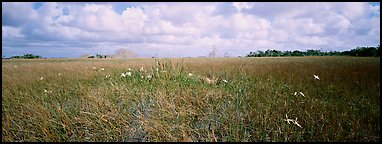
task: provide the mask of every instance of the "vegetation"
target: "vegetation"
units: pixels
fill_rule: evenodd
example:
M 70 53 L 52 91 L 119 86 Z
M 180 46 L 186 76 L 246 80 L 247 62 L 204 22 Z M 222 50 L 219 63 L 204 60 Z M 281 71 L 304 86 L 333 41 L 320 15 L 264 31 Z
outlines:
M 121 48 L 116 50 L 114 55 L 104 55 L 100 54 L 92 55 L 86 55 L 86 54 L 79 57 L 84 58 L 133 58 L 138 56 L 135 52 L 125 49 Z
M 284 58 L 231 58 L 155 59 L 111 59 L 107 60 L 89 59 L 23 60 L 2 60 L 2 141 L 110 141 L 362 141 L 380 141 L 380 59 L 372 57 L 286 57 Z
M 346 56 L 375 57 L 379 57 L 380 55 L 380 45 L 376 46 L 378 47 L 358 47 L 349 51 L 337 52 L 339 51 L 322 52 L 319 50 L 308 50 L 304 52 L 302 52 L 297 50 L 293 51 L 284 51 L 284 52 L 277 50 L 269 50 L 263 51 L 251 52 L 246 56 L 249 57 L 274 57 L 293 56 Z
M 34 59 L 43 58 L 41 56 L 30 54 L 26 54 L 22 56 L 13 56 L 9 58 L 11 59 Z
M 88 56 L 88 58 L 105 58 L 110 57 L 106 55 L 96 54 L 95 56 L 93 55 Z
M 130 50 L 121 48 L 119 50 L 118 48 L 115 52 L 115 56 L 114 54 L 113 57 L 118 58 L 133 58 L 138 56 L 139 55 L 134 52 Z

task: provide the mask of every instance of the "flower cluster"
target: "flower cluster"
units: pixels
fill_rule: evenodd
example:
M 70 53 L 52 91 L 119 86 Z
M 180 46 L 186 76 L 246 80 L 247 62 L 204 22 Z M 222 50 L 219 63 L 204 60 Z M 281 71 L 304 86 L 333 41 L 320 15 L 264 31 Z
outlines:
M 121 77 L 131 76 L 132 74 L 130 71 L 129 72 L 123 73 L 121 73 Z

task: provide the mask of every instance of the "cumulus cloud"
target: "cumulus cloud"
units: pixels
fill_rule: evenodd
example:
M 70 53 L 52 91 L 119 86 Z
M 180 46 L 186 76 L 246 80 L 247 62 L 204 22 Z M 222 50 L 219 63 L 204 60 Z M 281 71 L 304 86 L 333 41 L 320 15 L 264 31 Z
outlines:
M 20 38 L 25 36 L 21 33 L 21 28 L 14 27 L 10 26 L 2 26 L 2 36 L 6 38 Z
M 2 5 L 2 26 L 21 26 L 31 21 L 33 21 L 37 20 L 39 16 L 38 14 L 33 8 L 31 3 L 9 3 L 3 2 Z M 17 9 L 17 13 L 16 11 Z
M 242 9 L 249 9 L 253 8 L 254 4 L 255 3 L 245 2 L 233 2 L 232 6 L 233 5 L 240 13 Z
M 380 6 L 364 2 L 356 3 L 257 3 L 250 2 L 218 3 L 106 3 L 44 3 L 36 8 L 36 3 L 22 3 L 2 2 L 2 30 L 3 52 L 10 55 L 15 54 L 15 49 L 22 49 L 22 47 L 28 47 L 41 52 L 48 57 L 50 52 L 59 55 L 57 51 L 63 52 L 60 57 L 68 56 L 69 52 L 65 53 L 62 49 L 75 51 L 77 55 L 100 53 L 111 54 L 118 48 L 127 48 L 136 52 L 141 56 L 150 57 L 155 55 L 164 56 L 206 56 L 213 46 L 217 47 L 219 57 L 226 52 L 233 56 L 244 55 L 251 51 L 271 49 L 286 50 L 303 50 L 310 49 L 333 50 L 339 51 L 352 49 L 358 46 L 374 46 L 380 44 Z M 69 56 L 74 56 L 72 51 Z

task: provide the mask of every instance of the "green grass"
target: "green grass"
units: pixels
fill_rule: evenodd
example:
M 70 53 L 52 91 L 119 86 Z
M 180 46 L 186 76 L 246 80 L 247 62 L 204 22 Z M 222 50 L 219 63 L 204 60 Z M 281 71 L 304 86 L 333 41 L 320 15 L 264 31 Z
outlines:
M 2 142 L 17 141 L 256 141 L 380 141 L 380 58 L 330 57 L 285 57 L 283 58 L 261 58 L 175 59 L 132 59 L 124 60 L 118 59 L 98 60 L 76 59 L 46 60 L 2 60 Z M 292 123 L 288 124 L 285 120 L 287 114 L 290 119 L 296 119 L 302 128 Z M 128 72 L 131 67 L 131 76 L 121 77 L 121 73 Z M 294 95 L 294 92 L 303 92 L 306 96 Z M 217 81 L 213 83 L 206 82 L 206 78 Z M 314 79 L 313 75 L 318 75 L 320 80 Z M 146 78 L 149 74 L 153 78 Z M 140 71 L 142 66 L 145 71 Z M 155 64 L 159 60 L 160 65 Z

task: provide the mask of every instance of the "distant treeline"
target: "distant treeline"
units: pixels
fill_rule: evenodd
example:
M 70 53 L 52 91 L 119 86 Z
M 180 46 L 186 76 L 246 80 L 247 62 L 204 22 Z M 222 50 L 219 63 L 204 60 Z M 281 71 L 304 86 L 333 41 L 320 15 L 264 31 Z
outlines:
M 91 55 L 87 57 L 89 58 L 105 58 L 110 57 L 110 56 L 98 54 L 94 55 Z
M 13 56 L 9 58 L 11 59 L 36 59 L 43 58 L 41 56 L 30 54 L 26 54 L 22 56 Z
M 323 52 L 319 50 L 315 50 L 299 51 L 298 50 L 292 51 L 288 51 L 270 50 L 262 51 L 258 50 L 257 52 L 251 52 L 245 57 L 274 57 L 293 56 L 347 56 L 366 57 L 379 57 L 380 55 L 380 45 L 376 46 L 378 47 L 358 47 L 349 51 L 338 52 L 338 51 Z

